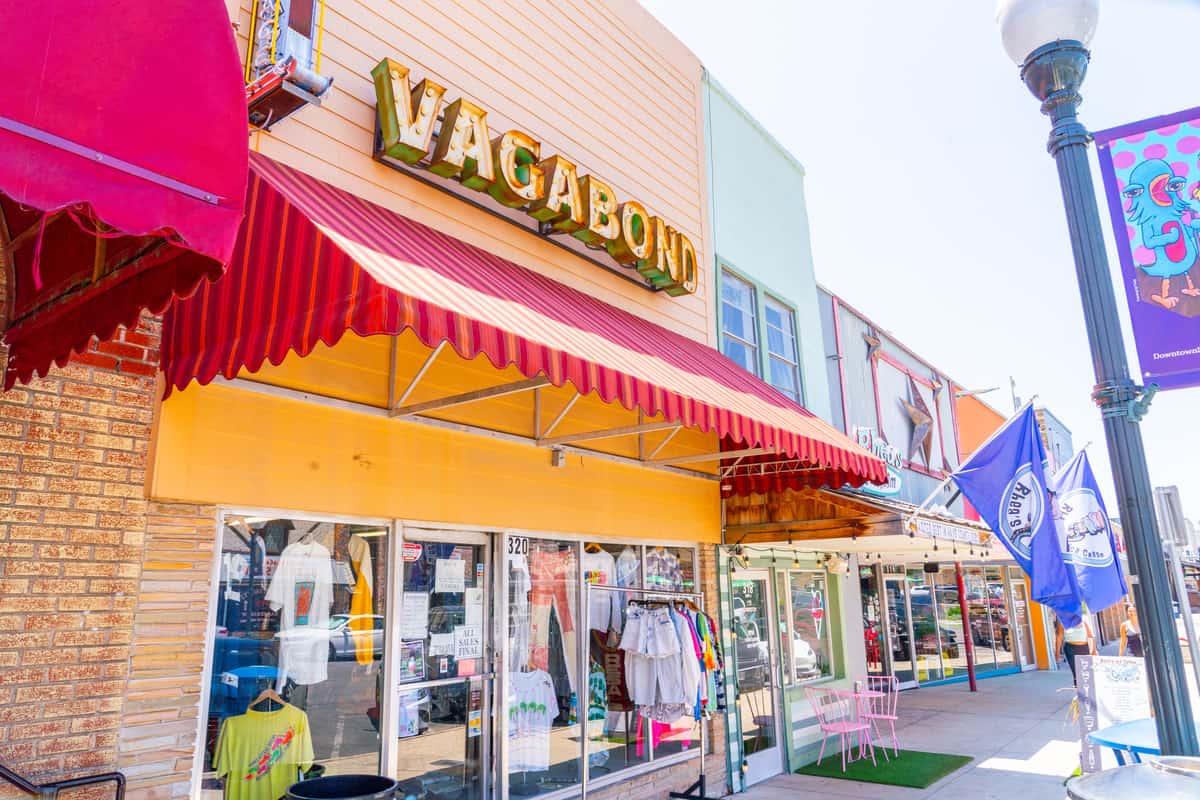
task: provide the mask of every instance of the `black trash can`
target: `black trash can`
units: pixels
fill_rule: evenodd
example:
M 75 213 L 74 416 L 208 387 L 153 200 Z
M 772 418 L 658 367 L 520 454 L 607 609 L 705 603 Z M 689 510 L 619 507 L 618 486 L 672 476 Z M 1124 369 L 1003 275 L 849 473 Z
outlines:
M 286 797 L 292 800 L 393 800 L 398 785 L 396 780 L 377 775 L 349 774 L 307 779 L 294 784 L 288 789 Z

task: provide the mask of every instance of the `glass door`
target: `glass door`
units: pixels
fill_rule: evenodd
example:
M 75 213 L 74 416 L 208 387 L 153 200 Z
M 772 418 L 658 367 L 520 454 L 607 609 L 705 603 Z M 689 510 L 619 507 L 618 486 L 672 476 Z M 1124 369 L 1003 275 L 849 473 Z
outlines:
M 774 623 L 774 608 L 768 571 L 737 571 L 732 577 L 732 609 L 735 638 L 735 663 L 737 679 L 737 704 L 741 727 L 743 756 L 747 764 L 745 783 L 751 785 L 779 773 L 782 768 L 782 752 L 779 739 L 779 704 L 777 694 L 778 637 Z
M 1014 638 L 1017 646 L 1019 663 L 1022 670 L 1036 669 L 1036 663 L 1034 657 L 1031 623 L 1026 585 L 1023 579 L 1010 581 L 1012 617 L 1015 623 L 1015 634 Z
M 888 629 L 884 622 L 884 602 L 880 592 L 876 567 L 860 567 L 860 587 L 862 599 L 863 619 L 863 631 L 868 675 L 888 675 L 887 651 L 885 633 Z
M 903 576 L 884 576 L 884 600 L 887 623 L 884 627 L 886 634 L 886 653 L 890 660 L 891 672 L 905 689 L 916 685 L 913 657 L 913 645 L 909 609 L 905 589 L 905 580 Z
M 407 530 L 401 547 L 397 580 L 397 646 L 391 649 L 389 674 L 395 682 L 395 691 L 384 694 L 392 698 L 393 774 L 400 782 L 400 796 L 478 800 L 491 796 L 493 661 L 490 586 L 491 568 L 487 535 Z

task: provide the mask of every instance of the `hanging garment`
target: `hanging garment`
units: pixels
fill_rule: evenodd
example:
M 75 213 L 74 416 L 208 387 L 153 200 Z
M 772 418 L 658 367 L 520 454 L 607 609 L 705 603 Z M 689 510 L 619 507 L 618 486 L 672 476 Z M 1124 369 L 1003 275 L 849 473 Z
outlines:
M 373 571 L 372 560 L 368 541 L 357 534 L 350 536 L 348 547 L 350 558 L 356 574 L 356 580 L 351 598 L 349 628 L 354 636 L 356 660 L 360 665 L 370 665 L 374 663 Z
M 526 673 L 516 672 L 510 675 L 510 695 L 508 701 L 509 723 L 509 773 L 548 770 L 550 765 L 550 731 L 552 722 L 558 717 L 559 711 L 552 680 L 549 674 L 541 669 Z
M 573 550 L 559 551 L 557 545 L 536 545 L 531 548 L 529 559 L 531 588 L 530 595 L 531 616 L 530 627 L 530 664 L 537 669 L 548 670 L 550 637 L 550 615 L 552 611 L 557 618 L 568 679 L 572 692 L 578 687 L 575 659 L 577 636 L 573 612 L 577 592 L 576 561 Z
M 602 740 L 606 731 L 607 705 L 607 683 L 604 668 L 597 662 L 592 659 L 589 672 L 588 683 L 587 729 L 589 741 Z M 601 766 L 607 763 L 611 756 L 606 748 L 589 752 L 589 763 L 593 766 Z
M 656 547 L 646 553 L 646 563 L 647 588 L 656 588 L 668 591 L 681 591 L 684 587 L 684 577 L 677 556 L 663 547 Z
M 287 704 L 275 711 L 262 712 L 251 709 L 241 715 L 227 718 L 221 726 L 215 751 L 214 768 L 217 776 L 226 778 L 224 797 L 228 800 L 279 800 L 312 764 L 314 756 L 307 714 L 294 706 Z
M 308 685 L 327 680 L 330 612 L 333 600 L 333 572 L 330 551 L 319 543 L 314 541 L 309 543 L 295 543 L 284 549 L 265 597 L 273 610 L 281 612 L 280 625 L 279 689 L 289 678 L 297 684 Z
M 530 629 L 531 625 L 530 604 L 530 593 L 532 587 L 527 559 L 522 554 L 512 554 L 508 556 L 509 582 L 509 633 L 511 657 L 513 668 L 518 668 L 530 665 Z
M 616 559 L 615 568 L 615 585 L 625 588 L 640 588 L 641 578 L 641 562 L 634 547 L 626 546 Z M 632 594 L 625 592 L 617 593 L 613 629 L 620 633 L 623 625 L 625 611 Z
M 606 632 L 611 629 L 620 629 L 620 610 L 616 592 L 604 590 L 589 590 L 588 610 L 589 614 L 588 629 Z M 581 565 L 584 572 L 584 580 L 586 584 L 611 586 L 615 585 L 616 571 L 615 561 L 612 555 L 605 551 L 589 552 L 585 550 L 581 558 Z

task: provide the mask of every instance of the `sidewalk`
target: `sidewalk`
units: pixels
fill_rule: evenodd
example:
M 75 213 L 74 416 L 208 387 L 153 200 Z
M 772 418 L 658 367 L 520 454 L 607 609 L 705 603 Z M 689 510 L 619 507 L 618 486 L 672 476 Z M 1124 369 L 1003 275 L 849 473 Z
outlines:
M 1078 766 L 1079 745 L 1077 727 L 1066 722 L 1072 692 L 1058 691 L 1072 686 L 1069 670 L 1057 672 L 1033 672 L 978 681 L 979 692 L 971 695 L 965 683 L 907 691 L 900 695 L 897 733 L 901 748 L 972 756 L 976 760 L 924 790 L 790 774 L 776 777 L 750 788 L 737 800 L 805 800 L 855 798 L 866 800 L 889 800 L 970 798 L 977 800 L 1063 800 L 1066 796 L 1062 781 Z

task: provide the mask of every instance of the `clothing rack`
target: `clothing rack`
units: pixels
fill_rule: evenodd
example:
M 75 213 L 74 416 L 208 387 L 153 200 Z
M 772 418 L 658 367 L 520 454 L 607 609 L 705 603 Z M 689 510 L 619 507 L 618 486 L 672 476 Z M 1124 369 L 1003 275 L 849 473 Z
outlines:
M 580 685 L 577 689 L 577 703 L 582 730 L 582 738 L 585 744 L 583 763 L 581 771 L 581 800 L 588 798 L 588 779 L 589 765 L 587 718 L 586 678 L 589 666 L 591 643 L 590 606 L 590 592 L 597 591 L 619 592 L 637 595 L 670 598 L 663 603 L 673 604 L 675 599 L 691 601 L 693 605 L 700 613 L 704 613 L 704 599 L 702 594 L 697 592 L 685 592 L 648 588 L 621 587 L 604 584 L 595 584 L 585 580 L 582 607 L 582 630 L 586 636 L 587 646 L 580 650 L 579 665 Z M 706 783 L 705 760 L 707 744 L 705 719 L 700 719 L 699 723 L 700 733 L 700 762 L 698 780 L 682 792 L 670 792 L 669 797 L 678 800 L 717 800 L 706 796 Z M 626 723 L 626 735 L 628 736 L 628 723 Z

